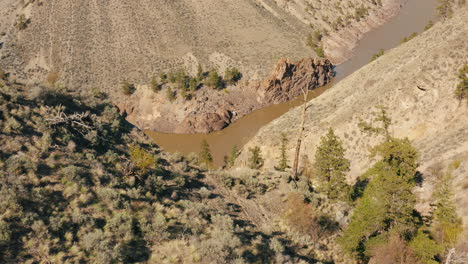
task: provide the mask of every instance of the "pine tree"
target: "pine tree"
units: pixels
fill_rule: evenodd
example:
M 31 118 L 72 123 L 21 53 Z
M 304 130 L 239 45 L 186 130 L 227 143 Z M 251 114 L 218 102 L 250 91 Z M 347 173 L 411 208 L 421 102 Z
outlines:
M 392 232 L 397 232 L 402 235 L 416 231 L 416 224 L 413 214 L 416 199 L 412 191 L 415 184 L 414 180 L 414 176 L 416 172 L 418 154 L 407 139 L 391 139 L 390 143 L 386 142 L 374 151 L 382 156 L 382 160 L 378 162 L 361 177 L 371 179 L 364 192 L 363 197 L 359 199 L 348 227 L 345 231 L 340 241 L 344 249 L 350 253 L 356 253 L 363 254 L 365 250 L 370 248 L 375 245 L 377 241 L 385 240 L 387 236 Z
M 197 78 L 191 78 L 190 77 L 189 88 L 191 92 L 195 92 L 196 91 L 198 86 L 198 82 Z
M 249 167 L 252 169 L 259 169 L 263 166 L 264 162 L 263 157 L 262 159 L 261 151 L 260 147 L 256 146 L 253 148 L 249 148 L 249 150 L 251 154 L 249 160 Z
M 342 199 L 348 196 L 349 192 L 349 188 L 345 181 L 346 177 L 346 173 L 348 173 L 350 169 L 350 161 L 345 158 L 345 150 L 340 139 L 335 135 L 333 129 L 329 127 L 328 133 L 321 138 L 321 142 L 317 149 L 315 157 L 315 166 L 317 171 L 317 175 L 320 181 L 321 189 L 332 199 L 336 199 L 338 198 Z
M 234 166 L 235 160 L 237 159 L 239 150 L 238 149 L 237 145 L 234 145 L 230 152 L 229 156 L 226 156 L 226 167 L 230 168 L 230 167 Z
M 454 247 L 459 235 L 463 231 L 461 218 L 457 214 L 455 205 L 453 201 L 453 195 L 452 176 L 449 170 L 437 184 L 433 195 L 435 202 L 433 230 L 437 241 L 443 246 L 446 251 Z
M 203 139 L 201 143 L 201 150 L 199 156 L 201 162 L 207 166 L 209 166 L 212 164 L 213 160 L 213 158 L 211 154 L 210 147 L 206 139 Z
M 218 89 L 222 88 L 222 80 L 218 73 L 214 68 L 213 70 L 211 70 L 208 76 L 208 81 L 207 79 L 206 84 L 210 87 L 214 89 Z
M 284 172 L 288 167 L 287 151 L 287 147 L 288 139 L 286 134 L 282 132 L 281 137 L 281 144 L 280 153 L 281 151 L 279 162 L 277 169 L 280 171 Z

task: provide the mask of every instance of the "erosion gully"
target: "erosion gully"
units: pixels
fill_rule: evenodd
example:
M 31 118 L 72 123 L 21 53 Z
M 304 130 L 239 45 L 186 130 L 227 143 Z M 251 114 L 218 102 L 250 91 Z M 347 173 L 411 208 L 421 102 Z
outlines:
M 214 160 L 214 166 L 221 166 L 223 163 L 223 158 L 232 148 L 235 145 L 240 148 L 245 144 L 256 134 L 259 129 L 273 120 L 279 117 L 291 109 L 301 104 L 301 99 L 297 98 L 288 102 L 269 106 L 255 111 L 235 122 L 223 130 L 207 134 L 176 134 L 162 133 L 155 131 L 145 131 L 145 133 L 153 139 L 156 144 L 166 151 L 171 152 L 177 152 L 186 155 L 193 152 L 197 154 L 200 150 L 200 143 L 204 138 L 208 141 Z M 368 63 L 373 54 L 377 53 L 381 49 L 387 50 L 392 48 L 398 46 L 403 38 L 415 32 L 422 32 L 427 24 L 430 20 L 435 21 L 437 0 L 409 0 L 402 8 L 398 15 L 389 20 L 386 24 L 366 34 L 355 49 L 354 54 L 352 58 L 336 67 L 336 76 L 333 82 L 328 85 L 314 90 L 309 93 L 309 101 L 320 95 L 335 84 Z

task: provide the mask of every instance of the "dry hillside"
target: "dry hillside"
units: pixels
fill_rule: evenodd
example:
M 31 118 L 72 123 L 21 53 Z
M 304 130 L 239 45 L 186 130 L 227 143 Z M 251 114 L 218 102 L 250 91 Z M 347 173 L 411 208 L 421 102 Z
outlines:
M 465 230 L 468 230 L 468 177 L 468 127 L 467 106 L 454 98 L 454 91 L 459 81 L 457 77 L 458 70 L 468 62 L 468 46 L 466 41 L 468 17 L 466 5 L 451 19 L 440 23 L 409 42 L 403 44 L 346 78 L 318 98 L 311 101 L 307 117 L 301 160 L 302 164 L 313 164 L 317 144 L 328 128 L 333 127 L 338 135 L 343 139 L 347 150 L 347 156 L 351 161 L 350 183 L 372 165 L 368 157 L 370 147 L 376 145 L 379 139 L 361 132 L 358 126 L 360 120 L 370 120 L 376 106 L 381 105 L 387 107 L 393 121 L 392 132 L 396 137 L 408 137 L 421 154 L 419 169 L 424 178 L 423 184 L 415 190 L 419 195 L 420 203 L 419 207 L 423 213 L 427 213 L 428 203 L 436 176 L 435 167 L 445 168 L 452 163 L 459 163 L 459 167 L 454 172 L 454 187 L 459 214 L 464 218 Z M 296 108 L 261 129 L 255 137 L 243 149 L 259 145 L 266 160 L 265 167 L 270 168 L 276 165 L 279 155 L 280 132 L 290 134 L 289 157 L 292 159 L 300 117 L 301 108 Z M 239 165 L 246 164 L 248 154 L 245 150 L 240 159 Z
M 335 31 L 351 27 L 359 20 L 361 31 L 367 31 L 381 24 L 398 10 L 400 0 L 354 0 L 343 6 L 339 0 L 327 1 L 297 1 L 245 0 L 232 1 L 228 0 L 184 1 L 150 0 L 101 2 L 91 0 L 77 1 L 64 0 L 54 1 L 8 1 L 0 2 L 0 8 L 6 20 L 0 22 L 0 30 L 7 33 L 1 40 L 6 43 L 0 53 L 3 58 L 0 65 L 10 71 L 26 68 L 25 75 L 18 75 L 27 79 L 34 77 L 42 82 L 48 72 L 59 72 L 62 83 L 75 87 L 97 88 L 108 91 L 115 91 L 115 86 L 125 79 L 138 83 L 147 83 L 153 75 L 158 75 L 160 71 L 184 66 L 189 70 L 195 70 L 198 63 L 211 67 L 219 67 L 222 73 L 227 65 L 238 66 L 246 77 L 254 78 L 265 75 L 280 57 L 298 59 L 313 55 L 312 49 L 306 45 L 307 35 L 317 30 L 332 37 Z M 20 14 L 31 20 L 26 29 L 19 31 L 11 25 L 16 23 L 11 19 Z M 333 30 L 334 22 L 333 18 L 338 12 L 343 19 L 342 25 Z M 355 32 L 349 40 L 354 42 L 363 35 Z

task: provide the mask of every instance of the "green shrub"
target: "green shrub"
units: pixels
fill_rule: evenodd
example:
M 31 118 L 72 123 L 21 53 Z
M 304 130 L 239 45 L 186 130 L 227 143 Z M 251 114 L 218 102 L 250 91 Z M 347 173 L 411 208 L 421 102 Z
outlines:
M 212 69 L 209 73 L 206 82 L 207 85 L 213 89 L 221 89 L 223 86 L 222 79 L 219 75 L 217 71 L 218 70 Z
M 19 30 L 23 30 L 27 28 L 27 27 L 30 22 L 30 20 L 26 18 L 27 17 L 23 14 L 22 14 L 18 16 L 16 25 Z
M 148 172 L 150 170 L 156 168 L 158 159 L 157 157 L 148 151 L 136 145 L 132 145 L 129 149 L 130 153 L 130 159 L 131 161 L 143 174 Z
M 370 62 L 374 61 L 380 57 L 384 55 L 385 52 L 384 49 L 380 49 L 378 53 L 377 53 L 372 56 L 370 61 L 372 61 Z
M 166 96 L 169 101 L 172 102 L 177 98 L 176 92 L 174 91 L 173 91 L 171 87 L 168 87 L 166 91 Z
M 121 86 L 121 90 L 123 94 L 128 96 L 132 95 L 135 91 L 136 89 L 134 84 L 130 84 L 128 81 L 124 81 Z
M 467 64 L 463 66 L 459 71 L 458 77 L 460 82 L 459 83 L 456 88 L 455 93 L 456 98 L 462 101 L 468 98 L 468 64 Z M 468 104 L 468 99 L 467 101 Z
M 161 91 L 162 87 L 162 84 L 159 83 L 155 77 L 153 77 L 150 84 L 151 89 L 153 92 L 157 92 Z
M 242 77 L 242 75 L 238 69 L 234 67 L 235 68 L 227 68 L 225 72 L 224 80 L 230 85 L 236 84 Z

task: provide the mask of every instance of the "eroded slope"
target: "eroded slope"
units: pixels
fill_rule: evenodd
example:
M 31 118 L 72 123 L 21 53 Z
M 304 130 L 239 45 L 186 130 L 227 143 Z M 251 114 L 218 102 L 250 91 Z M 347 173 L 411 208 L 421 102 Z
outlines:
M 459 81 L 457 77 L 458 70 L 467 62 L 468 48 L 465 37 L 468 33 L 466 6 L 451 19 L 442 22 L 414 39 L 392 50 L 387 54 L 343 80 L 318 98 L 311 101 L 307 117 L 301 161 L 302 164 L 313 163 L 317 144 L 328 128 L 333 127 L 337 133 L 344 141 L 352 167 L 349 177 L 350 182 L 371 166 L 368 156 L 370 148 L 380 141 L 361 132 L 357 124 L 362 120 L 369 121 L 377 105 L 386 106 L 395 124 L 391 128 L 393 134 L 398 137 L 408 137 L 421 153 L 420 169 L 425 179 L 422 187 L 415 189 L 421 199 L 420 210 L 426 214 L 429 208 L 428 199 L 431 195 L 435 176 L 433 168 L 439 166 L 445 167 L 452 162 L 460 162 L 460 166 L 453 173 L 455 177 L 454 185 L 459 213 L 464 217 L 465 229 L 468 222 L 468 196 L 466 195 L 468 166 L 468 129 L 467 106 L 454 98 L 454 91 Z M 298 127 L 300 123 L 300 108 L 296 108 L 260 130 L 256 137 L 247 144 L 244 149 L 258 145 L 266 158 L 266 165 L 269 169 L 276 165 L 279 152 L 280 133 L 290 134 L 289 155 L 292 159 Z M 246 150 L 242 155 L 239 164 L 247 164 L 248 154 Z

